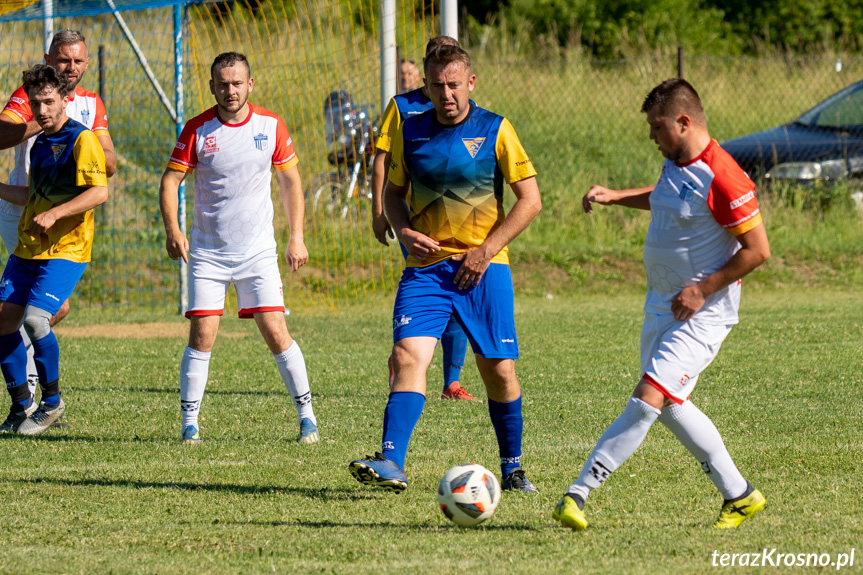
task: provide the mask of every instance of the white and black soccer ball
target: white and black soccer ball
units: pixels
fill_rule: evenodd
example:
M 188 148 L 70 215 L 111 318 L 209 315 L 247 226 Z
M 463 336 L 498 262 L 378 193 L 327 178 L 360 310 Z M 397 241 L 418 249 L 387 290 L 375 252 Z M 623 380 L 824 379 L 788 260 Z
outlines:
M 438 502 L 444 515 L 453 522 L 461 526 L 474 526 L 484 521 L 493 515 L 500 500 L 500 488 L 499 483 L 495 475 L 481 465 L 475 464 L 462 464 L 452 468 L 444 475 L 439 484 L 438 493 Z

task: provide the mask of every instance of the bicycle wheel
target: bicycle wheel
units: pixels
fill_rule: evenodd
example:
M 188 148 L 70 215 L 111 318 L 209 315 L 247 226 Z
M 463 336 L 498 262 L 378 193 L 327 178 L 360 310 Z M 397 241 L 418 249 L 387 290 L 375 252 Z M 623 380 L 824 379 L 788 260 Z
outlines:
M 341 193 L 341 186 L 337 174 L 333 173 L 321 174 L 315 177 L 310 188 L 309 196 L 311 199 L 313 213 L 321 212 L 330 213 L 334 211 L 340 212 L 342 202 Z

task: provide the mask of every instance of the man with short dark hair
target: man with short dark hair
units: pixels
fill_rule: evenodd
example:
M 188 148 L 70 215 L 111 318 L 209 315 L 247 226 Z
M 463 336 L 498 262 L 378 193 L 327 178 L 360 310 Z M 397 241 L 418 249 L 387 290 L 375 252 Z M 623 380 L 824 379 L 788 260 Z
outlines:
M 535 170 L 508 120 L 478 107 L 468 98 L 476 85 L 468 53 L 456 46 L 437 46 L 427 54 L 424 63 L 425 83 L 434 108 L 406 119 L 393 142 L 391 164 L 385 196 L 386 213 L 398 238 L 408 251 L 406 267 L 399 284 L 393 315 L 393 350 L 394 376 L 384 416 L 381 452 L 350 462 L 349 470 L 359 482 L 401 493 L 409 485 L 404 466 L 408 443 L 425 404 L 426 372 L 437 342 L 453 315 L 464 328 L 474 350 L 477 366 L 486 386 L 490 416 L 498 443 L 503 489 L 533 493 L 537 491 L 521 468 L 522 419 L 521 388 L 514 372 L 518 349 L 514 320 L 514 295 L 506 245 L 525 229 L 542 208 Z M 508 214 L 503 209 L 503 181 L 508 183 L 517 199 Z
M 601 436 L 578 477 L 555 508 L 552 516 L 564 526 L 581 531 L 588 526 L 583 507 L 590 492 L 597 488 L 637 450 L 657 418 L 687 447 L 725 499 L 715 528 L 734 528 L 764 507 L 766 498 L 740 474 L 712 421 L 688 399 L 701 373 L 710 365 L 738 318 L 741 279 L 770 257 L 768 239 L 755 196 L 753 182 L 709 134 L 703 108 L 696 90 L 683 79 L 669 79 L 652 90 L 642 104 L 652 139 L 665 159 L 657 185 L 620 191 L 593 185 L 583 199 L 584 211 L 591 213 L 593 203 L 625 206 L 652 211 L 643 255 L 648 281 L 641 345 L 641 378 L 622 414 Z
M 66 115 L 70 90 L 65 76 L 49 65 L 37 65 L 23 74 L 24 86 L 32 113 L 42 132 L 34 141 L 30 154 L 29 186 L 0 185 L 0 198 L 25 208 L 19 222 L 17 244 L 5 267 L 0 284 L 0 364 L 12 402 L 9 414 L 0 428 L 1 432 L 16 432 L 27 435 L 42 433 L 63 415 L 66 406 L 60 394 L 59 377 L 59 346 L 50 323 L 63 302 L 70 296 L 90 260 L 94 231 L 93 209 L 107 200 L 108 194 L 104 150 L 96 135 L 81 124 Z M 37 409 L 27 381 L 27 353 L 19 328 L 22 324 L 32 343 L 42 397 Z
M 188 444 L 200 444 L 198 417 L 207 381 L 209 362 L 218 331 L 227 289 L 232 283 L 236 289 L 240 318 L 253 318 L 272 353 L 279 372 L 297 410 L 300 431 L 297 441 L 306 445 L 319 441 L 304 358 L 297 342 L 288 334 L 278 254 L 273 225 L 272 170 L 277 174 L 290 233 L 285 256 L 292 273 L 307 262 L 308 254 L 303 237 L 304 197 L 291 136 L 279 115 L 247 101 L 255 85 L 246 56 L 235 51 L 217 55 L 211 67 L 210 89 L 217 105 L 189 121 L 184 127 L 161 180 L 160 205 L 167 237 L 166 246 L 169 257 L 189 262 L 189 308 L 185 315 L 191 320 L 189 343 L 182 356 L 180 372 L 181 441 Z M 178 189 L 187 174 L 195 171 L 195 210 L 190 241 L 181 232 L 178 220 Z
M 83 88 L 79 83 L 88 69 L 89 59 L 83 34 L 77 30 L 62 29 L 54 35 L 44 60 L 66 78 L 69 91 L 69 101 L 66 111 L 66 116 L 81 123 L 96 135 L 105 153 L 107 177 L 111 177 L 116 172 L 116 162 L 113 143 L 109 133 L 105 107 L 98 95 Z M 30 150 L 41 129 L 32 112 L 26 90 L 21 86 L 12 95 L 0 115 L 0 150 L 15 146 L 14 166 L 9 179 L 11 185 L 27 186 L 30 161 Z M 14 251 L 18 237 L 18 224 L 24 208 L 0 199 L 0 235 L 9 255 Z M 35 392 L 36 373 L 32 347 L 28 336 L 22 326 L 21 332 L 28 352 L 28 376 L 31 380 L 31 390 Z M 68 299 L 60 307 L 51 321 L 52 327 L 69 313 Z
M 392 231 L 383 210 L 383 190 L 386 177 L 386 169 L 390 162 L 392 141 L 396 136 L 403 121 L 407 118 L 421 113 L 433 108 L 426 86 L 415 86 L 406 92 L 407 84 L 403 81 L 408 75 L 405 64 L 412 66 L 417 82 L 421 79 L 419 72 L 413 62 L 403 60 L 401 67 L 402 93 L 391 99 L 384 114 L 379 136 L 376 142 L 376 153 L 374 158 L 372 180 L 372 230 L 379 242 L 388 245 L 387 237 Z M 443 359 L 443 389 L 441 395 L 441 399 L 464 400 L 477 400 L 460 383 L 461 372 L 466 356 L 468 341 L 463 329 L 455 318 L 451 318 L 440 340 Z M 426 53 L 439 46 L 447 45 L 459 47 L 458 41 L 448 36 L 443 35 L 432 37 L 427 44 Z M 392 358 L 389 358 L 390 375 L 392 379 Z M 403 255 L 407 258 L 407 250 L 400 244 Z

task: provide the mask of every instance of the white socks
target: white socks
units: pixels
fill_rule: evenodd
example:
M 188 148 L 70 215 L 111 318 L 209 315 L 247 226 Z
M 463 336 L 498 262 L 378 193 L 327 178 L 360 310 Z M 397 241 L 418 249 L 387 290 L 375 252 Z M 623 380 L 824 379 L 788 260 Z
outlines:
M 180 399 L 183 429 L 190 425 L 198 426 L 198 417 L 208 377 L 208 370 L 211 353 L 198 351 L 186 346 L 182 357 L 180 369 Z M 293 342 L 286 351 L 273 355 L 284 384 L 296 407 L 299 419 L 307 418 L 317 425 L 312 406 L 310 389 L 303 355 L 297 343 Z
M 186 346 L 182 357 L 180 369 L 180 401 L 182 420 L 182 428 L 192 425 L 198 428 L 198 416 L 207 381 L 209 361 L 211 356 L 211 352 L 201 352 Z
M 296 407 L 299 420 L 309 418 L 316 426 L 317 422 L 313 411 L 309 383 L 304 358 L 297 342 L 295 340 L 288 349 L 278 354 L 273 355 L 284 384 Z
M 671 404 L 663 409 L 659 419 L 693 455 L 726 501 L 742 495 L 747 490 L 747 483 L 735 465 L 729 454 L 717 429 L 710 419 L 688 400 L 681 405 Z
M 639 399 L 631 397 L 624 411 L 607 429 L 601 436 L 583 468 L 578 478 L 566 492 L 574 494 L 586 501 L 591 490 L 600 487 L 608 477 L 613 472 L 631 456 L 642 443 L 655 420 L 660 415 L 660 411 Z

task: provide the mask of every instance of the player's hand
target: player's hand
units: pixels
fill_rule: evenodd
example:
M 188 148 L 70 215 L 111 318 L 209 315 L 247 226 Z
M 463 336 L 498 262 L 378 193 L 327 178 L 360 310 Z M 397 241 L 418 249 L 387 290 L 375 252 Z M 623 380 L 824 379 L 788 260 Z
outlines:
M 177 232 L 168 234 L 166 241 L 166 249 L 169 256 L 172 260 L 176 260 L 181 257 L 188 264 L 188 241 L 184 234 Z
M 388 222 L 385 215 L 382 213 L 376 216 L 373 216 L 372 226 L 373 232 L 377 240 L 383 245 L 388 246 L 388 239 L 395 239 L 395 235 Z
M 672 304 L 671 309 L 676 320 L 681 321 L 689 321 L 703 306 L 705 302 L 705 297 L 698 285 L 694 285 L 685 288 L 672 299 Z
M 291 272 L 295 272 L 307 262 L 309 258 L 308 252 L 303 240 L 301 239 L 290 239 L 286 249 L 285 256 Z
M 52 214 L 52 210 L 48 210 L 48 211 L 37 214 L 28 225 L 27 231 L 35 235 L 45 233 L 58 219 Z
M 454 281 L 460 290 L 464 290 L 479 284 L 482 276 L 490 265 L 491 257 L 486 256 L 481 247 L 472 249 L 452 257 L 452 261 L 461 261 L 462 265 L 456 273 L 454 277 Z
M 411 255 L 419 261 L 422 261 L 430 254 L 441 250 L 438 242 L 432 238 L 409 228 L 405 228 L 399 235 L 399 239 Z
M 603 205 L 609 205 L 618 198 L 617 192 L 602 186 L 594 185 L 589 189 L 588 193 L 583 196 L 582 201 L 584 212 L 588 213 L 592 213 L 592 203 L 597 203 Z

